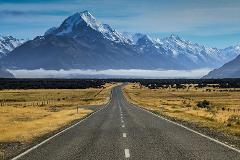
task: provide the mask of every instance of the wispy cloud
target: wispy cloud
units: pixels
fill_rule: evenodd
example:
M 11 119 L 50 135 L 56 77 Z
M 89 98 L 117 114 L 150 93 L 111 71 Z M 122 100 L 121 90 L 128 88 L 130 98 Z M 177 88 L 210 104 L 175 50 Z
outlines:
M 19 4 L 22 3 L 20 4 L 25 3 L 43 3 L 56 2 L 67 1 L 65 0 L 0 0 L 0 4 L 3 3 Z
M 0 13 L 0 17 L 13 16 L 13 17 L 30 15 L 31 16 L 41 15 L 42 16 L 50 16 L 54 15 L 59 16 L 69 14 L 71 13 L 63 10 L 47 11 L 37 11 L 31 10 L 27 11 L 15 10 L 1 10 Z
M 17 78 L 70 78 L 77 77 L 75 78 L 88 77 L 109 78 L 113 77 L 118 78 L 199 78 L 207 74 L 211 69 L 205 68 L 201 69 L 191 70 L 141 70 L 137 69 L 123 70 L 115 70 L 111 69 L 105 70 L 82 70 L 78 69 L 66 70 L 46 70 L 42 69 L 30 70 L 8 70 Z
M 38 30 L 35 28 L 28 27 L 24 24 L 29 24 L 33 23 L 37 24 L 46 26 L 45 30 L 53 26 L 57 26 L 64 18 L 78 11 L 88 10 L 93 13 L 96 17 L 104 23 L 108 23 L 112 25 L 117 29 L 122 31 L 150 33 L 153 35 L 160 36 L 173 33 L 190 37 L 192 41 L 199 41 L 198 35 L 205 35 L 208 46 L 215 45 L 222 47 L 225 37 L 215 39 L 210 41 L 207 37 L 219 35 L 232 35 L 240 32 L 240 13 L 240 0 L 158 0 L 77 0 L 0 0 L 0 15 L 1 19 L 0 24 L 0 32 L 10 32 L 6 25 L 6 24 L 17 25 L 19 29 L 11 30 L 11 32 L 19 35 L 24 35 L 22 28 L 28 28 L 28 30 Z M 44 21 L 53 16 L 56 16 L 53 22 Z M 231 40 L 236 42 L 236 37 Z M 24 18 L 27 15 L 29 19 Z M 37 23 L 35 19 L 39 19 Z M 32 37 L 36 35 L 35 33 Z M 228 41 L 225 44 L 226 45 Z

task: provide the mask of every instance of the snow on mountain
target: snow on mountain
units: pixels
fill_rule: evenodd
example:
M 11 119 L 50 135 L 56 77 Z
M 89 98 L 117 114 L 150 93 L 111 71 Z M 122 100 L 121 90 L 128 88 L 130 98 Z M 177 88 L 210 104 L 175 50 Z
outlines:
M 39 36 L 32 40 L 27 42 L 13 50 L 9 55 L 2 58 L 1 60 L 5 68 L 19 68 L 36 69 L 40 68 L 51 69 L 133 69 L 188 69 L 211 68 L 216 68 L 233 59 L 240 54 L 240 46 L 234 46 L 224 49 L 220 49 L 207 47 L 183 39 L 176 35 L 172 35 L 165 38 L 153 38 L 145 34 L 138 33 L 134 34 L 125 32 L 121 33 L 117 31 L 107 24 L 103 24 L 96 20 L 88 11 L 76 13 L 65 19 L 59 27 L 54 27 L 47 30 L 44 36 Z M 28 61 L 25 60 L 27 56 Z
M 196 43 L 193 43 L 180 38 L 180 37 L 175 35 L 171 35 L 170 37 L 165 38 L 161 40 L 163 42 L 161 43 L 164 49 L 169 50 L 173 57 L 177 58 L 182 57 L 188 58 L 189 59 L 195 63 L 200 63 L 209 61 L 209 58 L 217 58 L 216 55 L 217 54 L 218 56 L 218 50 L 216 49 L 211 48 L 207 48 Z
M 118 32 L 110 26 L 106 24 L 102 24 L 98 21 L 87 11 L 82 11 L 84 12 L 79 12 L 67 18 L 58 28 L 54 27 L 49 29 L 45 34 L 46 35 L 53 34 L 57 36 L 71 36 L 75 38 L 89 37 L 89 39 L 93 39 L 92 35 L 85 31 L 89 29 L 89 27 L 98 33 L 101 33 L 105 39 L 107 39 L 113 42 L 121 43 L 133 46 L 136 50 L 142 54 L 147 53 L 157 54 L 162 55 L 169 56 L 169 58 L 173 58 L 183 64 L 186 62 L 187 65 L 197 65 L 194 67 L 218 67 L 231 60 L 240 54 L 240 49 L 235 46 L 220 50 L 221 49 L 207 47 L 183 39 L 176 35 L 172 35 L 168 37 L 160 39 L 154 39 L 149 36 L 145 34 L 139 33 L 134 34 L 127 32 L 122 33 Z
M 87 11 L 82 11 L 84 12 L 79 12 L 67 18 L 58 28 L 54 27 L 49 29 L 45 34 L 45 35 L 49 35 L 52 34 L 58 36 L 66 36 L 79 37 L 78 35 L 84 36 L 81 34 L 86 31 L 86 27 L 88 29 L 90 28 L 102 34 L 104 37 L 105 38 L 111 41 L 122 43 L 129 43 L 129 40 L 123 36 L 120 32 L 118 32 L 110 26 L 106 24 L 102 24 L 98 21 Z
M 229 61 L 234 59 L 232 58 L 236 58 L 239 54 L 240 56 L 240 45 L 235 45 L 237 46 L 231 46 L 224 49 L 221 49 L 220 51 L 223 55 L 224 61 L 228 62 Z
M 191 59 L 195 62 L 199 61 L 199 63 L 213 64 L 211 65 L 214 67 L 218 67 L 229 61 L 233 59 L 238 55 L 240 54 L 240 51 L 239 46 L 230 47 L 223 49 L 212 48 L 203 46 L 196 43 L 193 43 L 190 41 L 185 40 L 175 35 L 171 35 L 170 37 L 162 39 L 161 42 L 163 48 L 168 49 L 172 52 L 173 56 L 177 58 L 184 56 L 185 56 Z
M 24 43 L 24 40 L 17 39 L 11 36 L 0 36 L 0 58 L 7 55 L 8 53 L 17 47 Z
M 133 33 L 135 34 L 128 32 L 123 32 L 122 35 L 131 42 L 131 44 L 135 45 L 139 39 L 145 37 L 143 36 L 147 36 L 147 35 L 140 33 Z M 149 36 L 147 37 L 151 39 Z
M 134 34 L 126 33 L 123 35 L 125 35 L 131 40 L 132 44 L 136 45 L 141 48 L 140 49 L 141 51 L 148 52 L 153 52 L 166 55 L 170 58 L 175 58 L 178 62 L 183 64 L 185 63 L 189 65 L 196 65 L 196 67 L 214 67 L 212 68 L 218 67 L 229 61 L 233 59 L 238 55 L 240 54 L 240 48 L 239 46 L 235 46 L 229 47 L 225 49 L 221 49 L 206 47 L 190 41 L 185 40 L 176 35 L 172 35 L 169 37 L 164 38 L 160 39 L 158 38 L 154 39 L 146 35 L 138 33 Z

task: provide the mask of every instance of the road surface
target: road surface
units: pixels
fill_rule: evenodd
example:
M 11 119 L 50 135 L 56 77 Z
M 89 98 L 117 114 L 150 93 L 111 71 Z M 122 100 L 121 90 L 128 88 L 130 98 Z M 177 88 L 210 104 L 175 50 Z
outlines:
M 20 160 L 122 160 L 126 159 L 145 160 L 152 160 L 156 159 L 167 160 L 178 160 L 199 159 L 203 160 L 207 159 L 218 160 L 240 160 L 240 153 L 237 151 L 215 142 L 209 139 L 168 121 L 155 116 L 139 108 L 129 104 L 124 98 L 119 86 L 112 90 L 112 98 L 109 104 L 101 110 L 71 128 L 52 138 L 41 145 L 16 158 Z

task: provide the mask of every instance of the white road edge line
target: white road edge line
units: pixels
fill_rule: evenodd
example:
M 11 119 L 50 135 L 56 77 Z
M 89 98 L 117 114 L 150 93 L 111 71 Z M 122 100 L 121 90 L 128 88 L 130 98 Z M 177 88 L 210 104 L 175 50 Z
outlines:
M 130 154 L 129 149 L 125 149 L 125 158 L 130 158 Z
M 123 138 L 126 138 L 127 137 L 126 133 L 123 133 Z
M 106 105 L 105 103 L 105 106 L 99 110 L 94 112 L 88 116 L 78 122 L 67 128 L 59 132 L 45 140 L 38 144 L 27 150 L 15 157 L 10 160 L 16 160 L 27 154 L 37 148 L 49 141 L 54 138 L 70 129 L 76 126 L 84 121 L 88 119 L 92 116 L 106 108 L 110 103 L 112 100 L 112 91 L 114 90 L 111 90 L 110 97 L 110 99 Z
M 237 152 L 240 153 L 240 150 L 231 146 L 228 145 L 222 142 L 220 142 L 220 141 L 210 137 L 194 130 L 187 127 L 183 125 L 178 123 L 165 118 L 159 115 L 157 115 L 143 108 L 142 106 L 138 107 L 136 107 L 138 106 L 131 104 L 135 107 L 142 110 L 147 112 L 157 117 L 169 122 L 181 127 L 187 130 L 199 135 L 212 141 L 221 145 Z

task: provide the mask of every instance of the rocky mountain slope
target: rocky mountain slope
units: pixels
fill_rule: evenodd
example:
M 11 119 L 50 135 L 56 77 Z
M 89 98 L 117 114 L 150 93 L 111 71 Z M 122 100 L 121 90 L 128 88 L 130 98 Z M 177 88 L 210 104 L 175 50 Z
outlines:
M 240 78 L 240 54 L 238 57 L 231 61 L 225 64 L 221 67 L 212 71 L 207 75 L 202 78 Z

